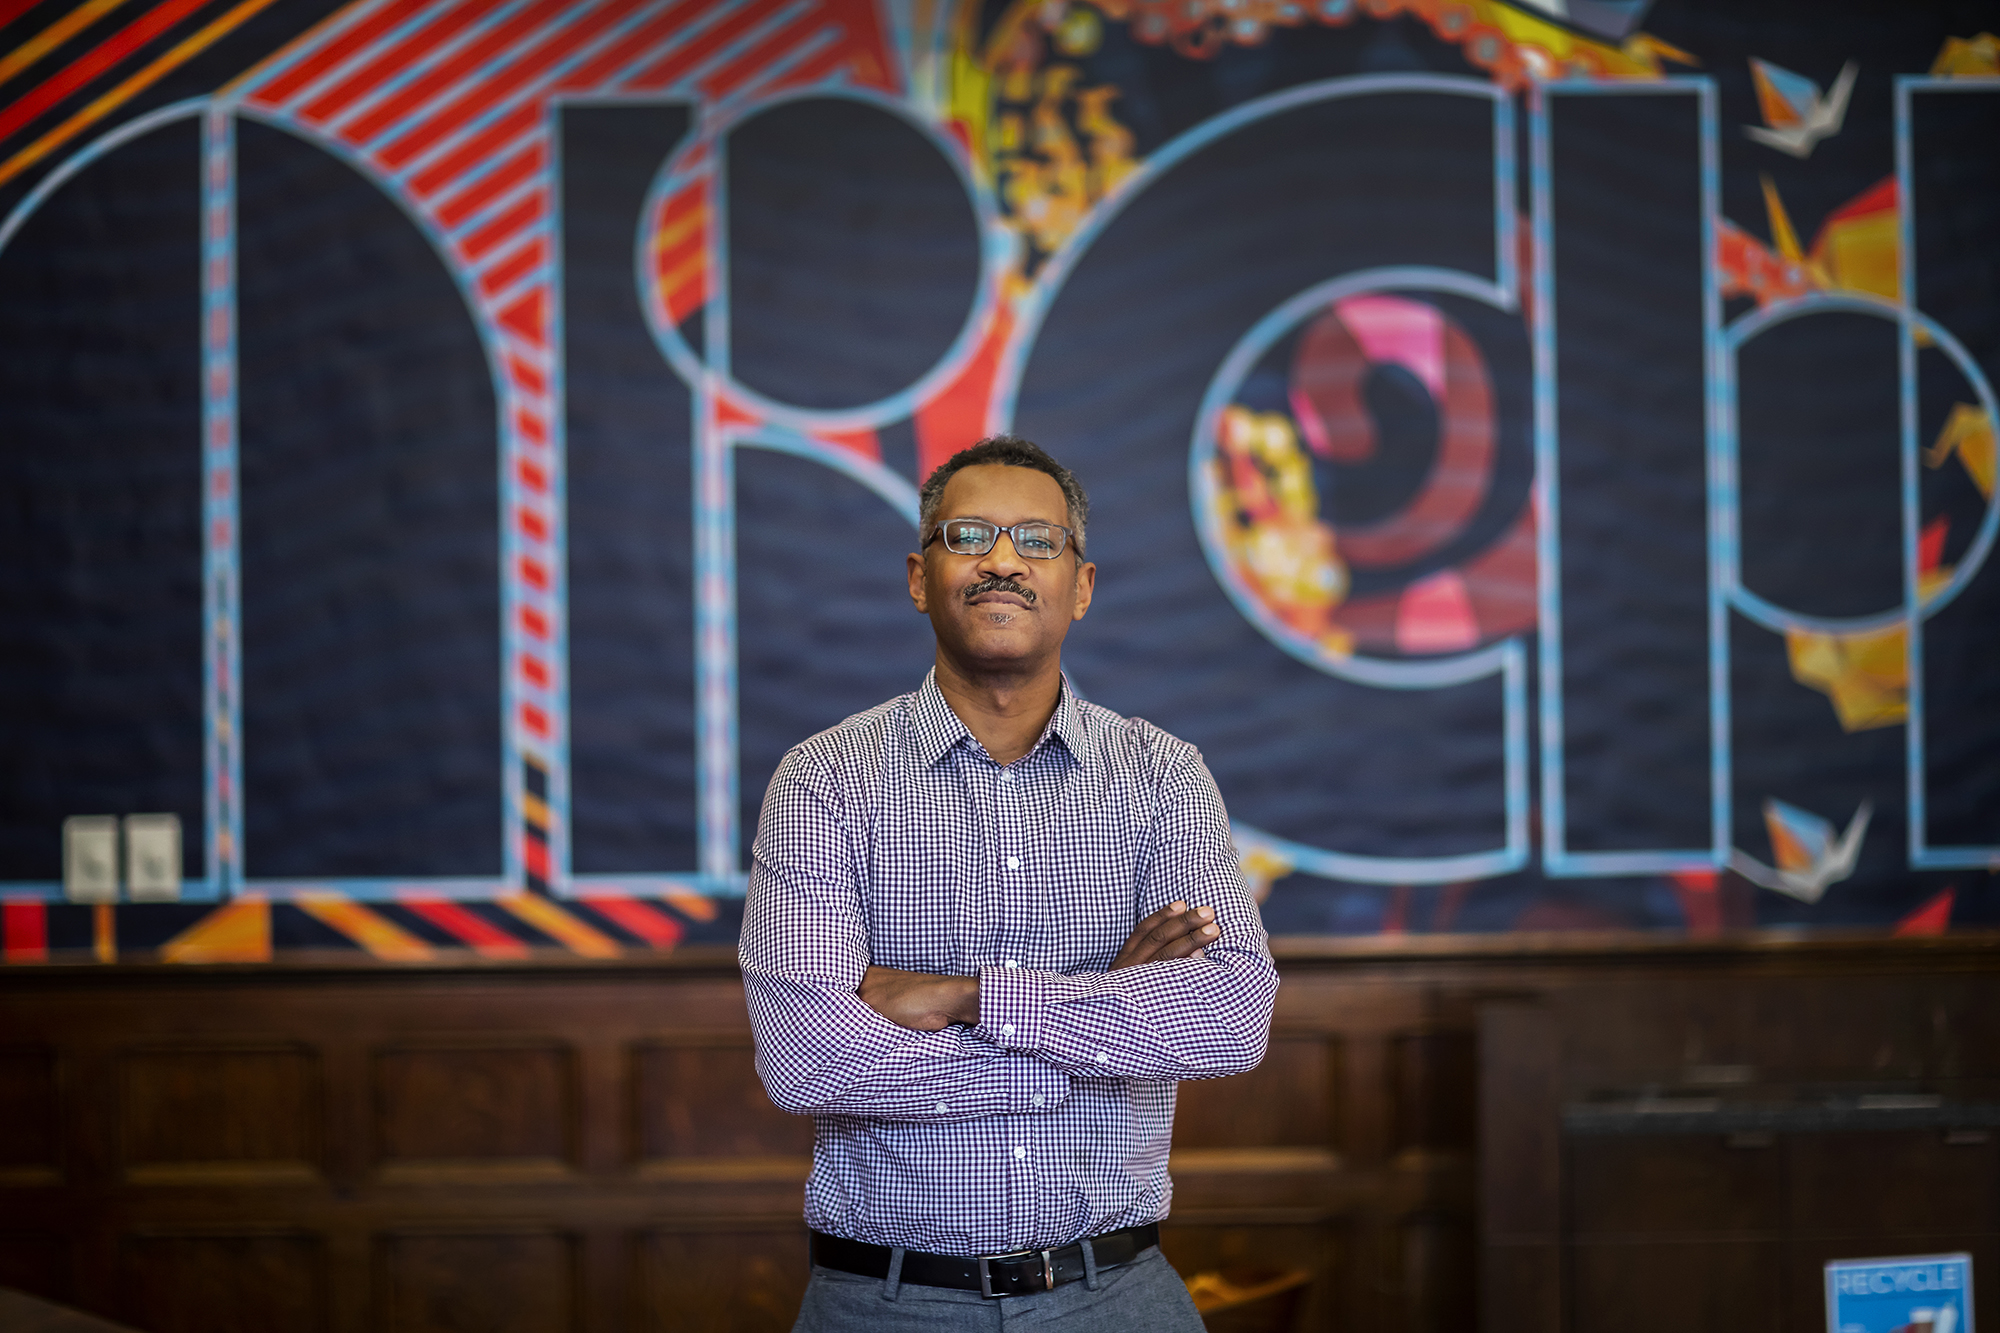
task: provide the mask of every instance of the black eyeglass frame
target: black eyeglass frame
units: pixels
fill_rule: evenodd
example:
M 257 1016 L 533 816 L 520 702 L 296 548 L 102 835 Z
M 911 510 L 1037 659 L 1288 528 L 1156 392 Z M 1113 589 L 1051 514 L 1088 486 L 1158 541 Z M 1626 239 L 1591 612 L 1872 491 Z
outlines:
M 1008 536 L 1016 551 L 1024 558 L 1040 560 L 1055 560 L 1075 543 L 1076 532 L 1065 525 L 1039 520 L 1029 520 L 1007 527 L 972 515 L 937 521 L 932 536 L 925 542 L 925 547 L 942 539 L 945 526 L 955 523 L 978 523 L 994 529 L 992 535 L 985 546 L 977 551 L 958 551 L 946 540 L 947 550 L 955 554 L 971 556 L 982 556 L 992 552 L 1002 532 Z M 1062 541 L 1055 551 L 1046 556 L 1038 556 L 1023 548 L 1019 530 L 1030 527 L 1051 529 L 1063 534 Z M 1077 556 L 1082 559 L 1082 547 L 1076 544 Z

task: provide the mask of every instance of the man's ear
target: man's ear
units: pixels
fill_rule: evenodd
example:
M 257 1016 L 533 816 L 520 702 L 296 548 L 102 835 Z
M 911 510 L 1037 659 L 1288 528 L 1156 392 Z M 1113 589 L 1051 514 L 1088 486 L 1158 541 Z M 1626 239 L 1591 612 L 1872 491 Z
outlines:
M 1096 569 L 1094 563 L 1079 562 L 1076 575 L 1076 594 L 1073 609 L 1072 620 L 1081 620 L 1091 604 L 1093 594 Z
M 920 553 L 911 553 L 906 556 L 907 573 L 910 597 L 917 612 L 924 614 L 928 613 L 925 573 L 925 557 Z

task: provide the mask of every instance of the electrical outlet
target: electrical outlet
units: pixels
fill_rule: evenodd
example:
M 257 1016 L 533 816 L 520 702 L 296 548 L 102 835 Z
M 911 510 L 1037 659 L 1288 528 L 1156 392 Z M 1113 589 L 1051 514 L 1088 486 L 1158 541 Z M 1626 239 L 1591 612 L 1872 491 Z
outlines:
M 65 893 L 68 899 L 79 902 L 114 902 L 119 895 L 119 820 L 114 816 L 72 816 L 65 819 L 63 827 Z
M 129 814 L 123 821 L 126 888 L 133 901 L 174 901 L 180 898 L 182 853 L 180 820 L 176 814 Z

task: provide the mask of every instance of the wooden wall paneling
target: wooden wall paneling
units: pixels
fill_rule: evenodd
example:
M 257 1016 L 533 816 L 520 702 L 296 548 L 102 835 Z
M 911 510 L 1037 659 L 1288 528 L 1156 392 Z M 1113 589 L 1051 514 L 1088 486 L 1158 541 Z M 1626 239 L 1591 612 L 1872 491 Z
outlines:
M 127 1182 L 144 1185 L 301 1184 L 318 1179 L 322 1128 L 321 1078 L 316 1052 L 304 1044 L 145 1046 L 123 1051 L 119 1058 L 120 1154 Z
M 1886 1132 L 1804 1133 L 1788 1136 L 1791 1194 L 1791 1230 L 1806 1235 L 1890 1235 L 1922 1232 L 1979 1235 L 2000 1233 L 2000 1151 L 1990 1137 L 1983 1142 L 1948 1142 L 1945 1132 L 1928 1129 Z
M 1474 1276 L 1477 1264 L 1477 1232 L 1469 1207 L 1453 1206 L 1421 1210 L 1404 1216 L 1399 1227 L 1400 1275 L 1395 1316 L 1391 1327 L 1415 1333 L 1465 1333 L 1477 1326 L 1478 1302 Z
M 765 1163 L 788 1163 L 802 1175 L 812 1150 L 813 1132 L 811 1118 L 784 1113 L 772 1104 L 755 1072 L 753 1046 L 748 1030 L 660 1035 L 633 1044 L 629 1051 L 631 1157 L 644 1175 L 668 1177 L 684 1174 L 721 1159 L 751 1159 Z
M 1773 1238 L 1785 1228 L 1788 1214 L 1785 1150 L 1773 1135 L 1690 1135 L 1580 1135 L 1570 1139 L 1564 1174 L 1569 1193 L 1570 1232 L 1579 1238 L 1632 1240 L 1649 1237 L 1732 1236 L 1746 1239 Z
M 121 1274 L 116 1304 L 120 1318 L 151 1333 L 319 1333 L 327 1328 L 328 1280 L 320 1238 L 306 1231 L 278 1229 L 201 1232 L 134 1231 L 119 1238 Z
M 573 1173 L 577 1157 L 579 1098 L 576 1054 L 566 1042 L 554 1039 L 495 1038 L 402 1043 L 377 1049 L 373 1062 L 376 1160 L 384 1181 L 429 1182 L 447 1179 L 510 1181 L 557 1179 Z
M 1482 1087 L 1479 1112 L 1480 1267 L 1480 1328 L 1483 1333 L 1553 1333 L 1562 1327 L 1563 1304 L 1560 1120 L 1561 1070 L 1557 1025 L 1549 1008 L 1535 1003 L 1493 1002 L 1479 1009 L 1478 1047 Z
M 1575 1333 L 1687 1333 L 1691 1330 L 1776 1330 L 1785 1328 L 1785 1246 L 1780 1240 L 1725 1240 L 1660 1242 L 1604 1240 L 1578 1244 L 1570 1257 L 1570 1328 Z
M 509 1228 L 478 1226 L 394 1229 L 379 1235 L 375 1248 L 375 1328 L 384 1333 L 569 1333 L 582 1327 L 577 1234 L 530 1224 Z
M 27 1210 L 9 1209 L 5 1222 L 0 1220 L 0 1288 L 10 1288 L 62 1303 L 74 1303 L 76 1290 L 72 1248 L 68 1236 L 46 1230 L 32 1229 L 38 1220 Z
M 56 1053 L 44 1044 L 0 1047 L 0 1186 L 58 1184 L 62 1178 L 62 1158 L 59 1131 L 60 1102 Z
M 1469 1027 L 1462 1029 L 1426 1027 L 1394 1035 L 1389 1051 L 1392 1137 L 1392 1151 L 1398 1154 L 1411 1151 L 1470 1155 L 1477 1137 L 1477 1053 L 1475 1032 Z
M 1265 1060 L 1257 1069 L 1225 1079 L 1192 1081 L 1179 1085 L 1173 1140 L 1177 1152 L 1232 1149 L 1247 1146 L 1322 1149 L 1331 1160 L 1340 1142 L 1337 1112 L 1342 1051 L 1341 1036 L 1318 1028 L 1285 1027 L 1273 1031 Z
M 793 1218 L 706 1225 L 661 1225 L 636 1236 L 633 1249 L 638 1301 L 632 1326 L 636 1333 L 671 1333 L 699 1329 L 709 1333 L 784 1333 L 792 1327 L 809 1275 L 807 1236 L 802 1220 Z

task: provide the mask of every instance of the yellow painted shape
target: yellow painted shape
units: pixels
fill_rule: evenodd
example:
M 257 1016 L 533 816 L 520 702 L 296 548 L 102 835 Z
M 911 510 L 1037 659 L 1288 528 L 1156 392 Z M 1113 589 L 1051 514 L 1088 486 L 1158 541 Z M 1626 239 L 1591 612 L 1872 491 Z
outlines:
M 262 897 L 250 896 L 232 902 L 211 912 L 165 945 L 160 950 L 162 961 L 174 963 L 238 962 L 268 961 L 272 955 L 269 905 Z
M 1680 58 L 1686 55 L 1663 42 L 1627 43 L 1623 48 L 1592 40 L 1494 0 L 1476 0 L 1471 6 L 1474 24 L 1497 29 L 1514 44 L 1534 47 L 1560 62 L 1568 62 L 1587 50 L 1609 73 L 1641 77 L 1659 77 L 1659 55 Z
M 1971 77 L 2000 77 L 2000 37 L 1988 32 L 1982 32 L 1970 39 L 1951 37 L 1944 42 L 1929 72 L 1934 76 Z
M 1780 255 L 1793 264 L 1804 264 L 1805 256 L 1791 222 L 1779 196 L 1774 182 L 1768 172 L 1759 174 L 1773 241 Z
M 1899 300 L 1900 291 L 1898 214 L 1891 209 L 1868 216 L 1836 222 L 1825 228 L 1813 247 L 1812 257 L 1824 271 L 1828 282 L 1834 287 L 1875 295 L 1891 301 Z
M 115 906 L 102 902 L 93 907 L 93 946 L 95 959 L 100 962 L 115 962 L 117 957 Z
M 1924 452 L 1924 462 L 1929 468 L 1937 469 L 1955 453 L 1984 498 L 1992 499 L 1996 478 L 1996 436 L 1993 423 L 1984 409 L 1968 403 L 1956 403 L 1934 444 Z
M 543 933 L 555 938 L 574 952 L 587 957 L 615 957 L 621 953 L 620 946 L 611 938 L 561 909 L 548 899 L 536 895 L 523 893 L 504 896 L 495 900 L 504 908 Z
M 293 899 L 301 909 L 347 937 L 374 957 L 395 960 L 419 960 L 434 957 L 435 950 L 427 943 L 361 903 L 334 894 L 305 894 Z
M 1276 879 L 1289 875 L 1295 868 L 1290 860 L 1264 846 L 1254 846 L 1240 856 L 1241 872 L 1254 900 L 1261 903 L 1267 898 Z
M 1898 625 L 1881 630 L 1847 635 L 1820 632 L 1788 631 L 1786 636 L 1788 659 L 1796 681 L 1829 696 L 1843 729 L 1850 733 L 1903 723 L 1907 718 L 1907 651 L 1904 626 Z

